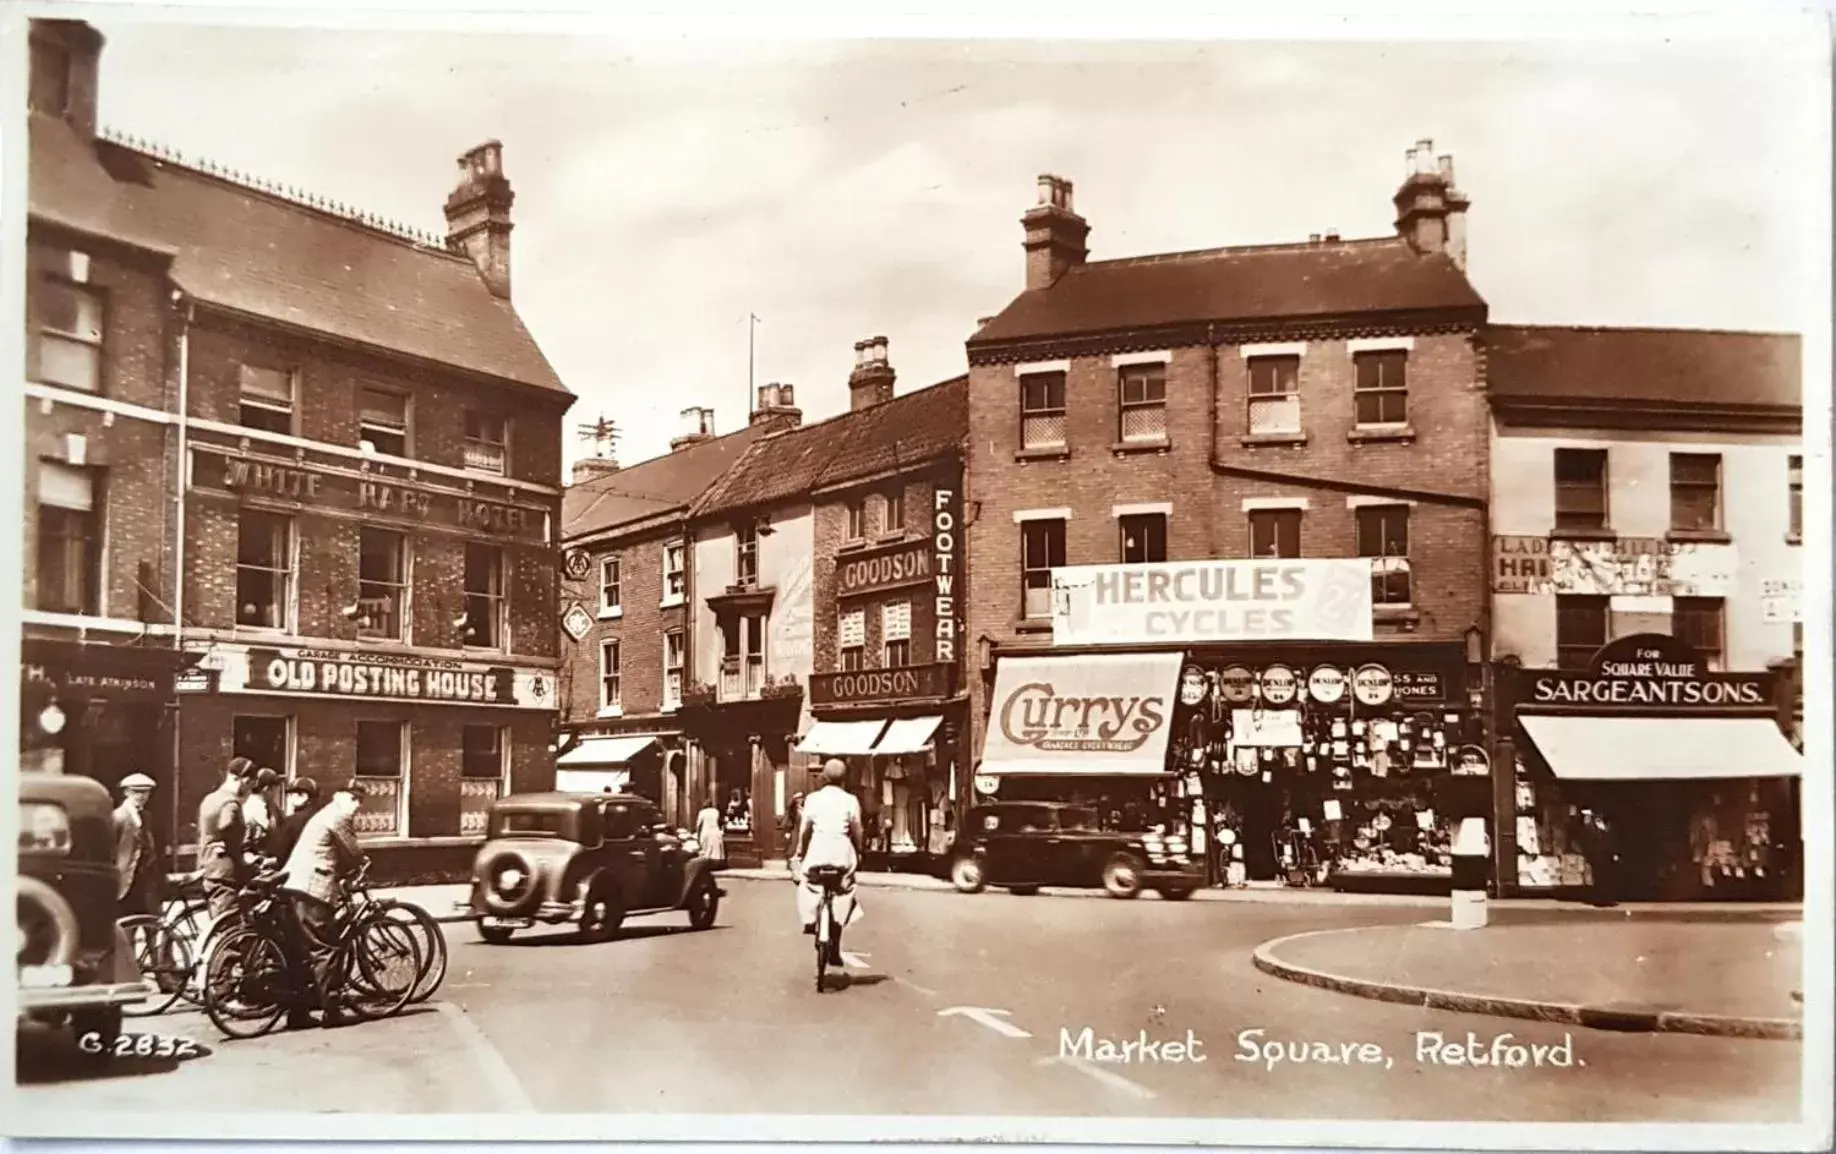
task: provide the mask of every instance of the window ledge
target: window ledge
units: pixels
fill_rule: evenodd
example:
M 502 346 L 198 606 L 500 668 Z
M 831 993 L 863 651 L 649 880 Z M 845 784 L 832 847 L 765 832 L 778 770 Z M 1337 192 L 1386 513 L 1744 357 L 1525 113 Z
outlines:
M 882 533 L 876 538 L 875 543 L 881 545 L 904 541 L 908 536 L 907 532 L 903 529 Z
M 1025 448 L 1016 451 L 1014 457 L 1015 461 L 1022 462 L 1069 459 L 1071 452 L 1068 445 Z
M 838 553 L 848 553 L 861 551 L 867 549 L 870 543 L 864 538 L 846 540 L 836 547 Z
M 1024 634 L 1043 633 L 1048 633 L 1052 631 L 1053 625 L 1050 619 L 1030 618 L 1021 618 L 1015 622 L 1014 627 L 1015 632 Z
M 1248 434 L 1241 437 L 1239 442 L 1242 446 L 1250 448 L 1270 446 L 1289 446 L 1298 447 L 1305 446 L 1310 438 L 1304 433 L 1267 433 L 1263 434 Z
M 686 603 L 685 597 L 678 595 L 679 596 L 666 597 L 659 602 L 659 608 L 665 608 L 680 607 Z
M 622 618 L 622 606 L 608 609 L 602 608 L 598 613 L 596 619 L 600 621 L 618 620 Z
M 1727 531 L 1717 529 L 1703 530 L 1673 529 L 1666 531 L 1665 539 L 1674 542 L 1682 542 L 1727 544 L 1732 543 L 1732 536 Z
M 1162 437 L 1157 439 L 1132 441 L 1124 440 L 1113 443 L 1110 448 L 1113 454 L 1120 455 L 1146 453 L 1164 453 L 1170 451 L 1171 443 L 1169 438 Z
M 1420 622 L 1421 612 L 1412 605 L 1380 605 L 1373 605 L 1373 621 L 1392 624 L 1399 624 L 1412 628 Z
M 1412 443 L 1416 438 L 1416 431 L 1408 424 L 1388 426 L 1368 426 L 1356 427 L 1346 433 L 1347 442 L 1358 443 Z
M 621 705 L 617 707 L 602 708 L 596 712 L 595 717 L 600 719 L 615 718 L 621 718 L 625 715 Z
M 1619 535 L 1613 528 L 1603 526 L 1601 527 L 1568 527 L 1551 529 L 1547 535 L 1549 540 L 1594 541 L 1598 542 L 1617 541 Z

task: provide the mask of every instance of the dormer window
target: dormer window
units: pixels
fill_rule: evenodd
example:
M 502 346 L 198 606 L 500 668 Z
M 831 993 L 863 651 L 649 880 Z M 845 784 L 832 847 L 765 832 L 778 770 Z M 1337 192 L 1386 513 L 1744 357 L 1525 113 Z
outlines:
M 409 401 L 406 395 L 365 388 L 359 391 L 359 447 L 366 453 L 404 457 L 408 455 L 409 426 Z

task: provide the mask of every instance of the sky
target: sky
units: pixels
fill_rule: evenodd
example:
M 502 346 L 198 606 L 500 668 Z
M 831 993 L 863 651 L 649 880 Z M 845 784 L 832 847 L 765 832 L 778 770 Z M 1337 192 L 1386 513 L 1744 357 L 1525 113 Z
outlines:
M 1458 41 L 732 41 L 153 24 L 103 11 L 90 17 L 108 38 L 100 89 L 104 125 L 436 232 L 462 151 L 498 138 L 516 196 L 512 255 L 515 306 L 577 401 L 568 419 L 567 461 L 591 451 L 574 426 L 607 416 L 623 431 L 616 455 L 627 465 L 665 451 L 687 405 L 712 407 L 718 432 L 739 426 L 748 400 L 748 318 L 756 313 L 756 383 L 790 382 L 809 421 L 844 411 L 855 341 L 884 334 L 902 393 L 965 372 L 964 340 L 1022 289 L 1021 214 L 1035 202 L 1038 173 L 1073 179 L 1093 258 L 1298 240 L 1334 228 L 1347 237 L 1389 235 L 1406 150 L 1420 137 L 1454 157 L 1458 184 L 1470 197 L 1470 276 L 1500 322 L 1803 330 L 1808 322 L 1803 253 L 1829 212 L 1803 180 L 1807 74 L 1785 62 L 1775 40 Z

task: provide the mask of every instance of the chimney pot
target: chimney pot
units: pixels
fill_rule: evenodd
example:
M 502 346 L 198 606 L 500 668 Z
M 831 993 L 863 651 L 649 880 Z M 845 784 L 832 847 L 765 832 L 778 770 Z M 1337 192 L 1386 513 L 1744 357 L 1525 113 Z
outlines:
M 1454 183 L 1454 176 L 1453 157 L 1449 155 L 1438 156 L 1438 171 L 1443 180 L 1451 187 Z
M 1308 238 L 1309 244 L 1318 244 L 1321 240 L 1321 234 L 1317 233 L 1311 233 Z
M 1324 242 L 1333 243 L 1338 242 L 1341 238 L 1341 234 L 1337 228 L 1328 228 L 1325 232 L 1323 238 Z

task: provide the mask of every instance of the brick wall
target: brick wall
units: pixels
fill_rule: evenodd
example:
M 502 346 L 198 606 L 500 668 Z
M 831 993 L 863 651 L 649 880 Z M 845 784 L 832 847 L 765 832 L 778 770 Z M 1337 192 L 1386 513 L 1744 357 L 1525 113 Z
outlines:
M 938 483 L 937 475 L 908 475 L 899 481 L 877 482 L 859 489 L 824 495 L 814 506 L 814 563 L 812 569 L 813 637 L 813 671 L 820 673 L 839 669 L 837 632 L 840 612 L 857 608 L 865 610 L 866 639 L 863 666 L 869 668 L 883 667 L 882 607 L 900 600 L 911 601 L 911 665 L 935 662 L 935 593 L 931 582 L 836 600 L 836 574 L 838 563 L 855 550 L 845 550 L 849 501 L 859 497 L 866 497 L 868 541 L 878 547 L 884 529 L 885 495 L 896 486 L 903 492 L 905 517 L 904 542 L 929 545 L 932 498 Z
M 565 697 L 562 724 L 584 724 L 596 720 L 600 706 L 599 662 L 601 641 L 615 639 L 621 642 L 620 663 L 622 713 L 626 716 L 658 714 L 662 703 L 663 636 L 666 631 L 686 628 L 685 606 L 662 607 L 662 555 L 666 542 L 682 539 L 682 527 L 673 523 L 665 527 L 644 529 L 632 536 L 589 545 L 592 561 L 587 577 L 579 582 L 563 580 L 562 608 L 577 600 L 594 619 L 593 627 L 578 645 L 563 634 L 562 691 Z M 601 618 L 600 575 L 602 559 L 616 555 L 620 560 L 620 615 Z

